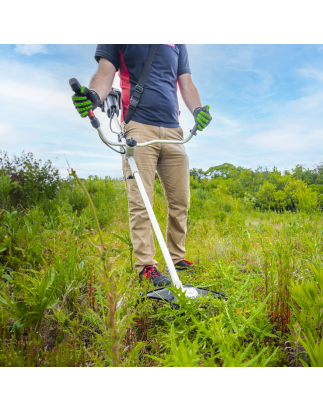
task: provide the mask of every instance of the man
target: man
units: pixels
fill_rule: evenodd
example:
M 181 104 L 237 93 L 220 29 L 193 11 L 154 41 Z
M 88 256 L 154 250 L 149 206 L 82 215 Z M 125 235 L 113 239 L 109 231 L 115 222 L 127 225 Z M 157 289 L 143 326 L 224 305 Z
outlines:
M 178 121 L 179 113 L 178 109 L 177 82 L 184 102 L 193 115 L 200 132 L 210 123 L 211 119 L 208 106 L 202 107 L 198 93 L 192 81 L 186 46 L 179 44 L 163 44 L 158 47 L 148 74 L 140 101 L 130 121 L 123 125 L 127 138 L 133 138 L 139 143 L 155 140 L 183 140 L 183 133 Z M 155 144 L 150 146 L 139 148 L 135 151 L 135 160 L 150 201 L 153 205 L 155 171 L 157 170 L 168 204 L 168 212 L 166 242 L 175 267 L 178 272 L 191 268 L 192 263 L 185 260 L 185 240 L 187 229 L 187 216 L 190 200 L 189 169 L 188 158 L 183 145 Z M 99 64 L 97 72 L 90 81 L 90 90 L 82 88 L 83 92 L 76 94 L 72 97 L 75 106 L 82 117 L 87 117 L 89 109 L 95 110 L 106 98 L 111 88 L 116 71 L 119 72 L 123 106 L 121 121 L 125 120 L 131 97 L 137 84 L 151 45 L 118 45 L 97 45 L 95 58 Z M 135 266 L 139 274 L 139 282 L 144 277 L 156 286 L 170 285 L 172 281 L 157 270 L 158 264 L 154 259 L 155 251 L 154 240 L 148 215 L 135 180 L 126 178 L 132 173 L 127 161 L 123 158 L 123 172 L 127 187 L 130 233 L 137 261 Z

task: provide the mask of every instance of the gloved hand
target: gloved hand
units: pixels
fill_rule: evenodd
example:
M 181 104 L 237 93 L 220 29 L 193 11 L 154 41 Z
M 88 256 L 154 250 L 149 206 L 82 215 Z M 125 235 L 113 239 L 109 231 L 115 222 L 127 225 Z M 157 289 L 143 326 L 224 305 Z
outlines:
M 199 130 L 201 131 L 211 122 L 212 118 L 209 112 L 209 106 L 205 106 L 203 107 L 199 107 L 194 110 L 193 114 L 195 122 L 196 123 Z
M 75 93 L 72 97 L 73 103 L 75 106 L 81 117 L 86 117 L 89 113 L 89 109 L 95 110 L 98 106 L 100 103 L 100 98 L 98 94 L 94 91 L 90 90 L 86 87 L 82 87 L 81 92 Z

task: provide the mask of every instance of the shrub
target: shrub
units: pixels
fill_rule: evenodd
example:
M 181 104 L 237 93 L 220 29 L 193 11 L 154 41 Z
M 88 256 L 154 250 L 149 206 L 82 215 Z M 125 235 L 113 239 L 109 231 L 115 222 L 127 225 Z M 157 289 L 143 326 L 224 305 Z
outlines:
M 323 269 L 321 261 L 313 259 L 309 261 L 309 265 L 311 276 L 305 280 L 304 277 L 300 283 L 291 283 L 290 287 L 290 291 L 293 302 L 291 306 L 298 325 L 294 326 L 294 333 L 292 333 L 296 339 L 295 344 L 304 348 L 308 358 L 302 358 L 299 354 L 299 359 L 303 366 L 308 366 L 309 361 L 312 367 L 318 366 L 323 367 L 323 342 L 322 338 L 323 322 L 322 318 L 323 304 Z M 315 245 L 314 240 L 311 245 Z M 297 336 L 295 331 L 298 331 Z
M 6 208 L 7 203 L 10 198 L 10 193 L 11 193 L 19 187 L 19 183 L 16 181 L 11 181 L 11 179 L 10 175 L 6 174 L 4 170 L 0 170 L 0 203 L 3 208 Z
M 275 186 L 271 183 L 265 181 L 259 190 L 257 196 L 258 204 L 262 209 L 266 209 L 268 210 L 272 207 L 273 207 L 275 200 L 274 196 L 276 189 L 275 191 Z
M 225 212 L 232 212 L 233 210 L 233 206 L 229 203 L 224 203 L 223 208 Z
M 210 198 L 211 197 L 211 193 L 210 192 L 205 190 L 201 188 L 198 188 L 194 190 L 195 196 L 202 200 L 206 200 Z
M 226 215 L 224 211 L 217 211 L 214 215 L 214 219 L 217 221 L 221 221 L 221 222 L 225 220 L 227 216 Z
M 88 206 L 88 201 L 84 194 L 79 188 L 75 188 L 74 190 L 69 192 L 69 194 L 68 198 L 69 202 L 72 207 L 74 213 L 76 211 L 79 216 L 81 212 L 81 211 Z
M 59 170 L 53 166 L 51 161 L 49 160 L 42 164 L 42 160 L 36 160 L 32 153 L 25 154 L 24 151 L 20 157 L 14 156 L 11 160 L 7 153 L 0 151 L 0 169 L 2 169 L 5 174 L 9 175 L 12 182 L 16 182 L 20 185 L 11 195 L 11 204 L 15 206 L 20 205 L 25 207 L 39 203 L 41 203 L 43 199 L 51 199 L 55 198 L 60 187 L 61 179 L 59 176 Z

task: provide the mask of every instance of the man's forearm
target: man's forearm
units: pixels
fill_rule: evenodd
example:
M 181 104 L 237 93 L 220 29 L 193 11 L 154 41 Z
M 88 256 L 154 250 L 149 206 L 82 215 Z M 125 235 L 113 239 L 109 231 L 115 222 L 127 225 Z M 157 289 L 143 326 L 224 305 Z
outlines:
M 178 80 L 182 97 L 184 102 L 192 114 L 197 107 L 201 107 L 202 106 L 198 92 L 194 84 L 191 79 L 191 75 L 189 74 L 184 74 L 178 78 Z
M 183 99 L 186 105 L 193 115 L 194 110 L 198 107 L 201 107 L 201 103 L 199 95 L 197 90 L 194 84 L 192 83 L 189 87 L 184 89 L 181 93 Z
M 96 74 L 92 78 L 90 82 L 89 88 L 94 91 L 99 95 L 101 104 L 105 100 L 109 93 L 111 89 L 116 71 L 114 65 L 107 60 L 101 57 L 99 64 L 98 70 Z

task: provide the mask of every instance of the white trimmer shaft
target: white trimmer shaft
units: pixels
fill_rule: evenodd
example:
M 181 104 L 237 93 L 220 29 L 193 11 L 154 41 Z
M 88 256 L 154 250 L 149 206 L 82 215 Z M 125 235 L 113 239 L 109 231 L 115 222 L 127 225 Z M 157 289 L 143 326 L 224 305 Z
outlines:
M 169 272 L 173 283 L 177 288 L 181 288 L 186 294 L 190 298 L 195 298 L 199 295 L 197 291 L 194 287 L 184 287 L 178 276 L 177 272 L 174 265 L 167 247 L 161 231 L 151 205 L 145 189 L 141 179 L 140 174 L 137 167 L 135 162 L 134 157 L 129 157 L 128 162 L 138 186 L 140 192 L 143 200 L 155 233 L 166 263 Z

